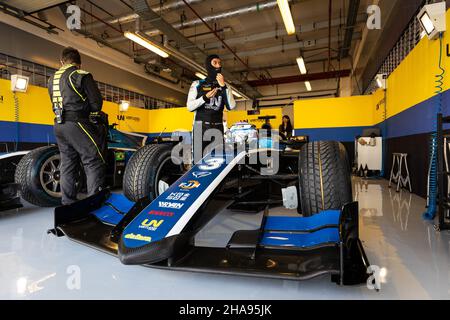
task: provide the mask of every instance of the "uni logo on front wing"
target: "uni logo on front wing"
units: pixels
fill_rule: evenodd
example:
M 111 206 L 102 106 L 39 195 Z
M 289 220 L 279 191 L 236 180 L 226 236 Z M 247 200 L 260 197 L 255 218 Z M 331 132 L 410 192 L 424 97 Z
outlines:
M 153 220 L 145 219 L 141 224 L 139 227 L 141 229 L 145 229 L 151 231 L 156 231 L 161 225 L 164 221 L 165 220 Z

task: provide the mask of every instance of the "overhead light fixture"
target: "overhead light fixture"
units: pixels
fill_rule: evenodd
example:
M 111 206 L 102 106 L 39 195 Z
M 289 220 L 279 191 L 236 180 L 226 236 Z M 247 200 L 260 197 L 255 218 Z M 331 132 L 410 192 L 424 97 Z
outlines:
M 169 54 L 158 45 L 154 43 L 140 35 L 136 33 L 128 32 L 124 32 L 124 36 L 134 42 L 144 47 L 158 55 L 164 58 L 168 58 Z
M 379 88 L 382 88 L 383 84 L 382 86 L 382 81 L 378 78 L 377 77 L 376 81 Z
M 384 74 L 378 74 L 375 79 L 376 81 L 377 87 L 381 89 L 387 89 L 387 82 Z
M 312 87 L 310 82 L 308 81 L 306 81 L 305 84 L 307 91 L 312 91 Z
M 298 66 L 300 70 L 301 74 L 306 74 L 307 72 L 306 66 L 304 61 L 303 57 L 300 57 L 296 59 Z
M 444 1 L 442 2 L 426 5 L 425 5 L 419 13 L 417 18 L 427 35 L 430 40 L 436 39 L 442 32 L 446 31 L 446 2 Z
M 296 33 L 296 31 L 292 16 L 289 5 L 288 0 L 277 0 L 278 6 L 280 10 L 285 27 L 288 35 L 292 35 Z
M 199 72 L 197 72 L 196 71 L 195 76 L 203 80 L 203 79 L 207 78 L 205 77 L 207 76 Z
M 242 99 L 243 100 L 253 100 L 248 96 L 244 93 L 244 92 L 240 90 L 228 83 L 226 83 L 228 87 L 232 90 L 232 94 L 238 98 Z
M 29 81 L 29 77 L 20 75 L 12 75 L 11 78 L 11 90 L 14 92 L 20 92 L 25 93 L 27 90 Z
M 430 35 L 435 29 L 434 25 L 432 21 L 427 13 L 424 13 L 420 19 L 420 21 L 427 35 Z
M 123 100 L 121 101 L 120 102 L 119 107 L 119 111 L 122 112 L 127 112 L 130 106 L 130 102 L 128 101 Z
M 238 98 L 242 98 L 242 95 L 237 92 L 234 90 L 232 90 L 232 94 Z

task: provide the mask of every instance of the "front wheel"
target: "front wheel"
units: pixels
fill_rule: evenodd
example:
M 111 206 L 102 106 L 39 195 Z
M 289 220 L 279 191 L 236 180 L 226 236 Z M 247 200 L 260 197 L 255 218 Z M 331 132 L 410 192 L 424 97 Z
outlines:
M 340 209 L 346 204 L 352 201 L 351 173 L 347 153 L 344 146 L 340 143 L 335 141 L 324 141 L 320 142 L 312 142 L 303 146 L 300 152 L 299 159 L 299 184 L 301 207 L 301 213 L 305 216 L 310 216 L 325 210 L 334 209 Z
M 139 149 L 130 159 L 126 167 L 124 175 L 123 184 L 124 195 L 130 200 L 135 202 L 143 198 L 148 198 L 152 201 L 163 192 L 168 189 L 170 185 L 180 178 L 184 170 L 182 165 L 174 164 L 171 157 L 172 145 L 155 144 L 153 145 L 147 145 Z

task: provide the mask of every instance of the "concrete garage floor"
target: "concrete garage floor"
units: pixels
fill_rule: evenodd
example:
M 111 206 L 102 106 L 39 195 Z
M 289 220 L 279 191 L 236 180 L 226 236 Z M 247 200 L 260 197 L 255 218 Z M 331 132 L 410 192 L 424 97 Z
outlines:
M 53 215 L 52 209 L 37 208 L 28 205 L 19 211 L 11 211 L 0 214 L 0 299 L 450 299 L 450 232 L 436 233 L 431 224 L 422 220 L 421 215 L 424 210 L 425 200 L 405 191 L 398 193 L 388 188 L 385 180 L 364 180 L 354 178 L 354 197 L 360 202 L 361 235 L 370 263 L 381 267 L 383 279 L 380 292 L 371 291 L 364 285 L 356 287 L 340 287 L 330 282 L 329 277 L 323 277 L 304 282 L 273 280 L 158 270 L 135 266 L 124 266 L 116 258 L 75 243 L 65 238 L 57 238 L 46 234 L 46 230 L 52 227 Z M 208 234 L 214 234 L 217 242 L 226 241 L 225 233 L 235 228 L 251 228 L 247 214 L 225 218 L 221 215 L 208 226 L 208 230 L 199 235 L 198 241 L 211 244 Z M 278 213 L 283 209 L 273 209 Z

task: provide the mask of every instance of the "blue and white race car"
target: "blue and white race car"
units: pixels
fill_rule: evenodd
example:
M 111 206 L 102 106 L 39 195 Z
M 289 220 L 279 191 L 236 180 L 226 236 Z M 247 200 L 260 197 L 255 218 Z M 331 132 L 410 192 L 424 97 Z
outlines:
M 68 206 L 55 208 L 55 227 L 49 231 L 58 236 L 66 236 L 75 241 L 117 256 L 125 264 L 141 264 L 147 267 L 298 280 L 304 280 L 323 275 L 330 275 L 333 282 L 343 285 L 364 284 L 368 276 L 366 271 L 369 264 L 359 237 L 358 226 L 358 204 L 352 201 L 350 170 L 344 146 L 337 142 L 306 142 L 300 137 L 295 144 L 291 141 L 289 151 L 282 147 L 238 148 L 209 155 L 191 167 L 172 161 L 171 145 L 146 145 L 133 154 L 126 168 L 124 179 L 124 195 L 111 193 L 105 190 L 96 195 Z M 253 213 L 259 228 L 230 232 L 227 244 L 222 247 L 196 245 L 196 237 L 211 220 L 224 210 Z M 241 129 L 231 131 L 232 142 L 247 144 L 255 133 L 252 128 L 240 123 Z M 287 215 L 271 215 L 269 208 L 284 207 L 291 210 Z M 248 136 L 242 134 L 247 130 Z

